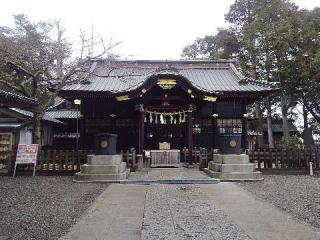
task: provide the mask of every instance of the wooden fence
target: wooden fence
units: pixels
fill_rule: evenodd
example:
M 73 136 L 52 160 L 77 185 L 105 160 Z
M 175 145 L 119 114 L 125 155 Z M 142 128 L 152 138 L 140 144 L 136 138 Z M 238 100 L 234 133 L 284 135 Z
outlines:
M 82 163 L 83 164 L 87 162 L 87 155 L 91 154 L 94 152 L 90 150 L 81 150 L 77 151 L 73 150 L 42 150 L 38 159 L 38 164 L 37 171 L 44 172 L 75 172 L 80 171 L 80 167 Z
M 274 170 L 272 169 L 279 170 L 303 170 L 308 171 L 311 161 L 313 164 L 313 169 L 320 170 L 320 151 L 318 148 L 310 149 L 274 148 L 260 148 L 249 152 L 250 161 L 257 164 L 257 169 L 262 170 Z
M 250 161 L 256 164 L 256 169 L 264 171 L 272 171 L 276 170 L 285 171 L 295 170 L 300 171 L 308 171 L 312 161 L 314 170 L 320 170 L 320 148 L 310 149 L 270 148 L 260 148 L 249 152 Z M 74 150 L 42 150 L 38 159 L 37 172 L 48 174 L 53 173 L 74 173 L 80 170 L 80 165 L 86 163 L 88 154 L 92 154 L 94 152 L 87 150 L 80 150 L 77 152 Z M 192 152 L 192 162 L 198 165 L 200 169 L 206 168 L 208 166 L 208 162 L 213 160 L 214 151 L 212 149 L 198 148 L 194 148 Z M 123 157 L 123 161 L 127 163 L 127 167 L 133 170 L 137 169 L 138 163 L 137 154 L 135 149 L 129 149 L 131 150 L 121 151 Z M 0 159 L 0 166 L 4 166 L 8 169 L 12 168 L 15 157 L 12 152 L 6 152 L 7 157 L 5 161 Z M 181 152 L 181 163 L 189 163 L 189 150 L 185 148 Z M 32 165 L 26 166 L 19 166 L 19 170 L 32 170 Z M 4 169 L 0 169 L 0 173 Z
M 74 173 L 80 171 L 80 165 L 87 163 L 87 157 L 89 154 L 93 154 L 93 150 L 79 150 L 78 152 L 75 150 L 42 150 L 39 154 L 37 164 L 37 172 L 46 174 L 65 173 Z M 123 157 L 123 161 L 126 162 L 128 167 L 132 169 L 136 167 L 137 164 L 136 151 L 133 149 L 125 151 L 120 151 Z M 13 155 L 13 151 L 9 151 L 5 153 L 9 156 L 5 160 L 0 162 L 1 166 L 10 171 L 12 171 L 13 164 L 15 160 L 15 156 Z M 33 169 L 32 165 L 18 165 L 18 171 L 23 170 L 28 171 Z
M 206 168 L 208 166 L 208 162 L 213 160 L 213 150 L 211 149 L 201 148 L 193 148 L 192 153 L 192 163 L 194 164 L 198 164 L 200 169 Z M 181 153 L 182 156 L 181 157 L 182 162 L 185 164 L 189 163 L 189 152 L 187 148 L 184 148 Z

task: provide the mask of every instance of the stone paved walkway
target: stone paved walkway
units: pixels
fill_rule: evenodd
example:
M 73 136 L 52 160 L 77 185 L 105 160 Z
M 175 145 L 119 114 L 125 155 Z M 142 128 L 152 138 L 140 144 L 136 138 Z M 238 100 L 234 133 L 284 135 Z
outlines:
M 253 239 L 266 240 L 320 240 L 320 232 L 304 223 L 300 222 L 287 213 L 262 200 L 256 198 L 255 196 L 232 183 L 220 183 L 211 187 L 203 185 L 202 184 L 201 189 L 212 201 L 212 202 L 227 214 L 240 227 Z
M 213 204 L 207 196 L 203 194 L 199 186 L 195 185 L 151 185 L 147 190 L 144 216 L 142 232 L 142 240 L 203 240 L 220 239 L 249 240 L 250 238 L 227 216 Z
M 204 172 L 200 171 L 197 167 L 191 168 L 187 168 L 182 167 L 178 168 L 151 168 L 147 170 L 132 172 L 129 177 L 129 180 L 210 180 L 211 178 L 207 176 Z
M 67 235 L 61 238 L 65 240 L 69 239 L 76 240 L 141 240 L 141 230 L 144 212 L 145 196 L 146 187 L 141 185 L 129 185 L 111 184 L 98 198 L 94 204 L 80 220 L 70 231 Z
M 242 240 L 254 239 L 263 240 L 267 239 L 314 240 L 320 240 L 319 231 L 294 219 L 288 214 L 257 198 L 233 183 L 218 183 L 220 184 L 200 185 L 191 184 L 187 185 L 179 184 L 175 185 L 157 184 L 146 185 L 124 184 L 113 184 L 100 196 L 92 207 L 80 220 L 63 239 L 73 239 L 86 240 L 90 239 L 113 240 L 136 240 L 140 239 L 145 240 L 161 239 L 166 240 L 210 240 L 214 239 L 221 240 L 227 239 Z M 180 169 L 153 169 L 148 172 L 138 172 L 132 175 L 132 179 L 170 179 L 178 177 L 181 179 L 205 179 L 206 175 L 196 169 Z

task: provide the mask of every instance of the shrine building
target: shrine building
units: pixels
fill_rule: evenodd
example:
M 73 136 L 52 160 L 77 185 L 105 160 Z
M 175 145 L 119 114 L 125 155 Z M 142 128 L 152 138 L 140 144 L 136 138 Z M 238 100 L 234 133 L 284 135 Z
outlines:
M 81 149 L 93 147 L 94 134 L 105 132 L 118 134 L 117 151 L 135 148 L 140 153 L 149 150 L 158 150 L 161 144 L 167 148 L 179 150 L 200 147 L 214 149 L 226 154 L 238 154 L 247 148 L 246 111 L 247 105 L 279 91 L 270 84 L 245 78 L 235 67 L 236 63 L 228 60 L 212 61 L 184 60 L 172 61 L 130 60 L 95 60 L 87 76 L 79 82 L 65 86 L 59 93 L 61 97 L 77 103 L 81 114 L 79 119 L 78 128 L 80 135 L 79 143 Z

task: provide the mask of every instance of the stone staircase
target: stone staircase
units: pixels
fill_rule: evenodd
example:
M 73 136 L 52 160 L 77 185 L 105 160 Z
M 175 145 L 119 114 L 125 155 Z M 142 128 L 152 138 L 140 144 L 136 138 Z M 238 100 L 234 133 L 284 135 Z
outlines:
M 122 155 L 88 155 L 88 163 L 81 165 L 81 171 L 75 174 L 74 182 L 103 182 L 118 183 L 126 180 L 129 176 L 130 170 L 126 168 L 126 163 L 122 161 Z
M 262 173 L 258 171 L 255 171 L 255 163 L 249 163 L 249 156 L 245 154 L 235 155 L 231 154 L 225 155 L 219 154 L 215 154 L 213 161 L 209 162 L 208 168 L 203 169 L 210 177 L 220 179 L 220 181 L 256 181 L 263 180 Z

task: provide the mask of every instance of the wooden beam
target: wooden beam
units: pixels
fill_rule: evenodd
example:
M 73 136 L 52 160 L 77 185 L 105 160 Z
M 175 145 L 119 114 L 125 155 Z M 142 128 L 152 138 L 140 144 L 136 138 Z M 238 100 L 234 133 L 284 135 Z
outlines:
M 146 101 L 180 101 L 184 102 L 186 101 L 186 97 L 178 96 L 145 96 L 144 99 Z

